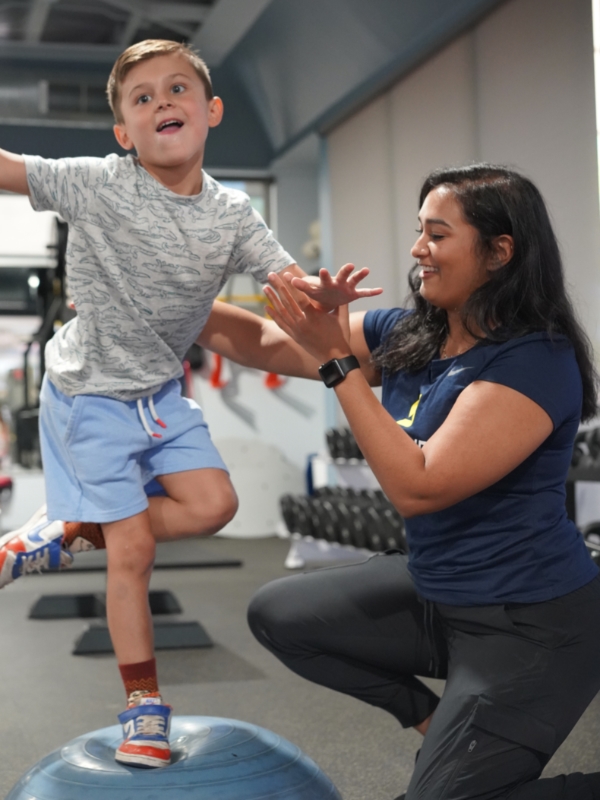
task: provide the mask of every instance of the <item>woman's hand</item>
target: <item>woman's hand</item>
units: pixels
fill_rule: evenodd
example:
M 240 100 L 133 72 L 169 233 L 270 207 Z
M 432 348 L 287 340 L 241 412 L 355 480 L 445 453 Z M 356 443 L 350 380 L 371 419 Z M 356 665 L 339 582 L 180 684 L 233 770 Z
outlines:
M 334 358 L 340 358 L 351 354 L 349 318 L 347 304 L 341 305 L 329 312 L 318 307 L 306 297 L 300 294 L 295 298 L 286 282 L 277 273 L 270 273 L 269 284 L 264 290 L 271 304 L 267 309 L 269 314 L 279 327 L 312 356 L 322 363 Z
M 349 263 L 341 267 L 336 276 L 331 276 L 327 269 L 320 269 L 319 276 L 293 277 L 287 278 L 294 288 L 303 292 L 315 303 L 324 310 L 328 311 L 351 302 L 357 299 L 375 296 L 383 292 L 383 288 L 357 288 L 358 284 L 368 276 L 369 268 L 363 268 L 354 272 L 355 266 Z

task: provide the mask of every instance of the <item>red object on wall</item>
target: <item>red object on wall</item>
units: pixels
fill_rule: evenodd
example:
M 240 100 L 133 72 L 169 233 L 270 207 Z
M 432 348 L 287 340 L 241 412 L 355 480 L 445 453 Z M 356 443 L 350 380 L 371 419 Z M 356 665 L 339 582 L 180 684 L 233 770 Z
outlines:
M 213 354 L 213 368 L 210 375 L 210 384 L 212 388 L 219 389 L 223 388 L 226 384 L 226 382 L 222 380 L 221 376 L 222 368 L 222 357 L 217 354 Z
M 271 390 L 281 388 L 285 384 L 286 380 L 277 374 L 270 372 L 266 376 L 264 382 L 265 387 Z

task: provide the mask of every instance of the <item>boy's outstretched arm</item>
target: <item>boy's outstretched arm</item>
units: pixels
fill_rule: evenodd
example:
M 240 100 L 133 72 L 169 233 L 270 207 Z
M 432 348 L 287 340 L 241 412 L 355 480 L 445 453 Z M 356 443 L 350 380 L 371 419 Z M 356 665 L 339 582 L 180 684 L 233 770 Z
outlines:
M 266 319 L 246 310 L 221 301 L 215 301 L 209 319 L 197 340 L 198 344 L 241 365 L 287 376 L 319 379 L 318 370 L 319 363 L 277 326 L 272 320 Z M 370 353 L 365 341 L 363 331 L 364 311 L 350 315 L 351 341 L 353 352 L 359 359 L 363 373 L 371 385 L 379 385 L 380 377 L 370 363 Z
M 29 193 L 25 163 L 23 157 L 0 149 L 0 189 L 3 190 L 28 195 Z

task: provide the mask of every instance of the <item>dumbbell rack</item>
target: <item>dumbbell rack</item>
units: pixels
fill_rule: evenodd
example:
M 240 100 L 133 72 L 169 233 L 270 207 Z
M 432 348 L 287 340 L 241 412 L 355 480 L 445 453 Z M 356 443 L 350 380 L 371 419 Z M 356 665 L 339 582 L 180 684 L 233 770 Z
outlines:
M 571 464 L 566 483 L 566 500 L 567 514 L 571 520 L 576 521 L 575 482 L 600 482 L 600 426 L 589 429 L 579 431 L 575 439 Z
M 403 520 L 384 495 L 374 475 L 362 456 L 349 429 L 333 429 L 327 432 L 328 455 L 311 456 L 309 467 L 309 494 L 305 496 L 287 495 L 281 498 L 282 515 L 292 542 L 284 565 L 290 569 L 302 568 L 308 564 L 319 566 L 331 563 L 349 563 L 363 561 L 375 552 L 393 548 L 406 549 Z

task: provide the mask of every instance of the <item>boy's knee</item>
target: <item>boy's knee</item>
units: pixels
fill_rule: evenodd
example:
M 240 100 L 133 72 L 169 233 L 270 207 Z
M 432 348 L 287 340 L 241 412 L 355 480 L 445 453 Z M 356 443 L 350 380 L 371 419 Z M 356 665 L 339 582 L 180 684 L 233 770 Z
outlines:
M 152 570 L 154 563 L 156 551 L 156 543 L 153 537 L 147 532 L 125 531 L 119 536 L 112 536 L 106 537 L 108 568 L 113 572 L 117 571 L 143 575 Z
M 201 528 L 202 535 L 211 535 L 221 530 L 234 518 L 239 506 L 238 498 L 230 482 L 226 482 L 219 490 L 214 492 L 208 501 L 204 498 L 193 507 L 192 514 L 197 523 Z

